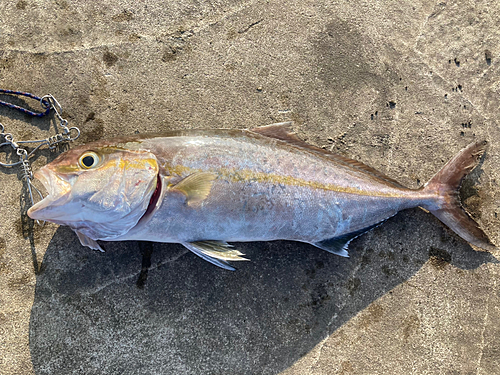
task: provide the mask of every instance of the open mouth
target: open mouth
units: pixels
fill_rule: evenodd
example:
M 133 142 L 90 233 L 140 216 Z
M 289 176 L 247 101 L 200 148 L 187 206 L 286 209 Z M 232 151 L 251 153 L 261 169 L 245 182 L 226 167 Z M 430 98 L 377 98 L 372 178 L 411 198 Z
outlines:
M 47 193 L 44 198 L 40 201 L 36 203 L 31 207 L 29 208 L 27 213 L 30 218 L 37 220 L 43 219 L 36 213 L 48 205 L 51 200 L 51 195 L 49 177 L 44 173 L 43 168 L 35 173 L 35 178 L 43 184 L 44 189 Z
M 35 178 L 40 181 L 44 188 L 47 194 L 42 200 L 36 203 L 31 207 L 29 209 L 27 213 L 30 218 L 37 220 L 46 220 L 47 208 L 55 204 L 57 205 L 56 201 L 57 201 L 65 195 L 64 192 L 68 189 L 67 184 L 57 179 L 57 180 L 51 176 L 49 171 L 48 171 L 43 167 L 35 173 Z
M 46 173 L 45 174 L 43 170 L 39 170 L 34 173 L 34 175 L 35 179 L 39 181 L 42 185 L 46 192 L 47 193 L 46 196 L 50 195 L 50 184 L 49 179 Z

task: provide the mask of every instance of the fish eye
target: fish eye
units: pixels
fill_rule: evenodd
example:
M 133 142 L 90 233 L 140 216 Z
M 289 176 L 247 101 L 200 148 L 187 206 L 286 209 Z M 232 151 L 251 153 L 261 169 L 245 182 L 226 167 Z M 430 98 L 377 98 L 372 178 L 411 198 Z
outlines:
M 100 159 L 98 155 L 94 152 L 85 152 L 79 159 L 79 164 L 81 168 L 85 169 L 89 169 L 94 167 L 99 163 Z

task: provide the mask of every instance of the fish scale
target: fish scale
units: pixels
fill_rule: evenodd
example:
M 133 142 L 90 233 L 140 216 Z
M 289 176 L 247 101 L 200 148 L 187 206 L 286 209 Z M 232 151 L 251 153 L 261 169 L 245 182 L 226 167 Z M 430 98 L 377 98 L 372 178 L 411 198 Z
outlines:
M 495 248 L 481 229 L 461 208 L 456 196 L 461 180 L 476 164 L 477 158 L 484 150 L 485 144 L 477 141 L 464 149 L 453 159 L 422 189 L 407 189 L 389 177 L 357 161 L 325 151 L 302 141 L 290 132 L 290 123 L 281 123 L 248 130 L 184 130 L 152 135 L 141 135 L 99 141 L 69 150 L 41 169 L 35 176 L 40 178 L 51 194 L 28 211 L 32 218 L 50 221 L 73 227 L 83 245 L 99 249 L 98 240 L 141 240 L 182 244 L 199 256 L 223 268 L 233 269 L 227 261 L 242 260 L 241 254 L 226 242 L 285 240 L 305 242 L 346 257 L 348 244 L 354 239 L 404 209 L 420 206 L 431 212 L 463 238 L 475 245 L 487 249 Z M 89 167 L 81 164 L 85 156 Z M 109 203 L 117 200 L 117 205 L 111 208 Z

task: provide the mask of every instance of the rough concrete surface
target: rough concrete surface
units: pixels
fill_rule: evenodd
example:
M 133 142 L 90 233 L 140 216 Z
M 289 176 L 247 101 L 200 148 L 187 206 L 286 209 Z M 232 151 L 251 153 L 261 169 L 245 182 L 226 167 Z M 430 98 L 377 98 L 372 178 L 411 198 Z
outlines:
M 56 96 L 64 108 L 64 116 L 83 133 L 77 143 L 123 134 L 181 128 L 244 128 L 293 119 L 295 132 L 311 143 L 362 161 L 414 188 L 422 185 L 454 154 L 473 140 L 488 139 L 489 148 L 479 167 L 465 182 L 461 193 L 464 204 L 496 244 L 500 246 L 500 125 L 500 3 L 493 1 L 390 1 L 292 1 L 194 0 L 142 1 L 0 0 L 0 87 Z M 0 375 L 27 374 L 500 374 L 500 322 L 499 253 L 477 252 L 428 214 L 418 209 L 405 211 L 351 244 L 348 260 L 303 244 L 282 242 L 242 244 L 238 246 L 253 260 L 233 272 L 218 269 L 175 244 L 108 243 L 105 254 L 83 249 L 71 229 L 50 225 L 40 228 L 25 218 L 26 196 L 18 168 L 0 170 Z M 18 140 L 54 135 L 55 119 L 34 119 L 2 107 L 0 121 Z M 45 150 L 34 157 L 35 170 L 59 153 Z M 12 157 L 9 150 L 2 149 L 1 159 Z M 31 101 L 16 100 L 18 104 L 38 105 Z

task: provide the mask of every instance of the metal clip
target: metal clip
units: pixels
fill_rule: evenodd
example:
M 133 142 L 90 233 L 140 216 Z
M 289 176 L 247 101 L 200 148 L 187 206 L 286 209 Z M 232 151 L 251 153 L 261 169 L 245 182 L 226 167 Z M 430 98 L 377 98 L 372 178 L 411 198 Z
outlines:
M 7 90 L 0 90 L 2 92 L 26 96 L 39 100 L 41 105 L 46 111 L 43 113 L 36 113 L 9 103 L 3 103 L 7 106 L 35 116 L 41 117 L 49 113 L 50 109 L 53 109 L 59 121 L 59 125 L 62 129 L 61 133 L 55 135 L 42 140 L 15 141 L 12 133 L 5 133 L 5 127 L 0 123 L 0 137 L 4 138 L 3 143 L 0 143 L 0 147 L 10 145 L 16 151 L 19 161 L 12 163 L 6 163 L 0 162 L 0 166 L 5 167 L 11 167 L 21 165 L 22 171 L 22 179 L 27 185 L 31 205 L 34 205 L 34 198 L 33 189 L 42 200 L 44 195 L 33 185 L 32 181 L 34 177 L 29 159 L 40 147 L 47 145 L 49 149 L 54 150 L 59 143 L 68 142 L 76 140 L 80 135 L 80 130 L 76 127 L 68 127 L 68 121 L 62 117 L 62 107 L 58 101 L 50 94 L 39 98 L 30 93 L 15 92 Z M 37 146 L 29 152 L 20 146 L 26 144 L 34 144 Z M 36 221 L 39 225 L 44 222 Z
M 40 103 L 43 108 L 47 108 L 47 106 L 50 106 L 54 111 L 56 115 L 60 122 L 59 125 L 63 130 L 63 135 L 68 135 L 70 132 L 70 128 L 68 128 L 68 121 L 62 117 L 61 112 L 62 114 L 62 107 L 58 101 L 57 101 L 53 95 L 49 94 L 44 96 L 40 99 Z M 80 135 L 78 134 L 77 138 Z
M 21 165 L 22 171 L 22 180 L 26 183 L 29 195 L 31 206 L 35 205 L 34 204 L 33 189 L 37 193 L 40 199 L 43 200 L 43 195 L 40 191 L 32 182 L 33 178 L 33 174 L 32 169 L 30 163 L 28 159 L 28 154 L 26 150 L 21 148 L 17 148 L 16 152 L 19 157 Z M 45 223 L 44 221 L 36 220 L 36 224 L 42 225 Z

